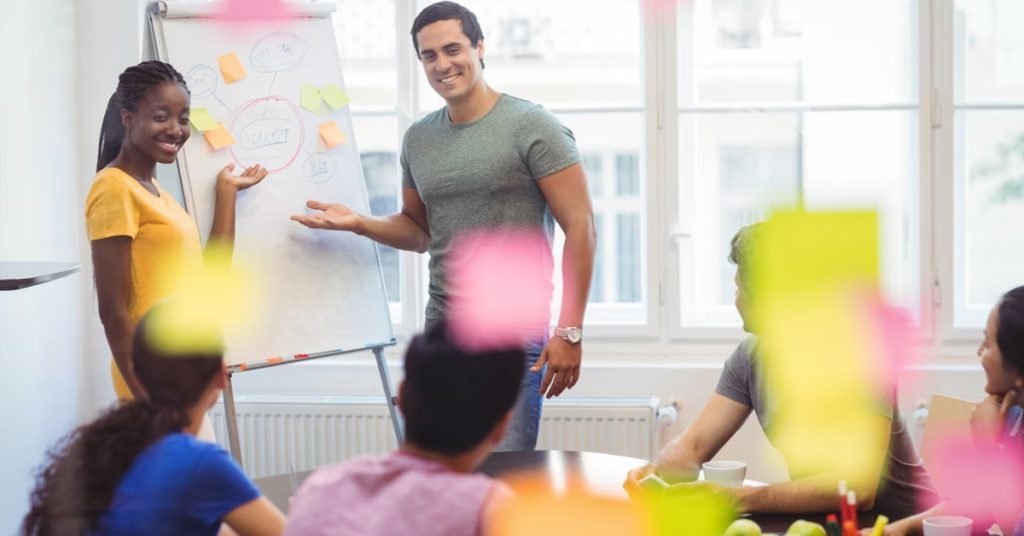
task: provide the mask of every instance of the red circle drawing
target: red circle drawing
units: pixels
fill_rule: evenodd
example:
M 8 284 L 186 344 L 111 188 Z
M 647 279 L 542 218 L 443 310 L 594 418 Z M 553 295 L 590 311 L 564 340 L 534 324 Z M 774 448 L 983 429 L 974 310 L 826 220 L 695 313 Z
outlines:
M 232 159 L 240 166 L 247 167 L 257 163 L 265 166 L 271 173 L 288 167 L 295 161 L 304 144 L 305 130 L 300 111 L 297 106 L 283 97 L 275 95 L 249 100 L 238 108 L 231 120 L 229 129 L 238 141 L 230 148 Z

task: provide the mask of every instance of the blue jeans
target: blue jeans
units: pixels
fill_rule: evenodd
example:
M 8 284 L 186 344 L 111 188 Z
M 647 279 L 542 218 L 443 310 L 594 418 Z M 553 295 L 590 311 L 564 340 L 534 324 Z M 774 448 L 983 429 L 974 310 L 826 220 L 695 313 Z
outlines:
M 524 348 L 526 356 L 526 370 L 520 386 L 520 390 L 511 414 L 511 418 L 504 437 L 500 444 L 496 447 L 494 451 L 508 451 L 535 450 L 541 413 L 542 399 L 539 391 L 542 378 L 546 370 L 546 365 L 540 371 L 534 372 L 529 370 L 538 359 L 546 342 L 545 337 L 526 344 Z

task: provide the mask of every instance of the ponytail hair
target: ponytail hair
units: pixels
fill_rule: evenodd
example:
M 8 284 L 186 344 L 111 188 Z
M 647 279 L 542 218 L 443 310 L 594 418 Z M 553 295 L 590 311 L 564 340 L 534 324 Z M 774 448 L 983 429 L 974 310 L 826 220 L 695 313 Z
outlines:
M 136 111 L 138 103 L 150 89 L 166 83 L 178 84 L 188 92 L 188 88 L 183 76 L 170 64 L 155 60 L 149 60 L 127 68 L 120 74 L 117 88 L 108 101 L 101 128 L 98 147 L 97 164 L 97 172 L 109 165 L 119 153 L 125 133 L 121 118 L 121 110 Z
M 144 450 L 168 434 L 181 431 L 191 424 L 188 411 L 198 403 L 213 379 L 223 369 L 222 352 L 173 354 L 153 345 L 150 335 L 154 316 L 166 306 L 158 305 L 141 320 L 134 334 L 132 354 L 136 374 L 149 395 L 149 399 L 119 402 L 94 421 L 73 431 L 50 450 L 36 476 L 36 484 L 30 498 L 30 510 L 23 520 L 22 531 L 23 535 L 84 534 L 94 530 L 100 517 L 108 510 L 121 480 Z
M 119 103 L 116 91 L 109 99 L 103 119 L 99 139 L 97 162 L 97 172 L 104 168 L 115 159 L 119 152 L 122 144 L 125 130 L 121 120 Z

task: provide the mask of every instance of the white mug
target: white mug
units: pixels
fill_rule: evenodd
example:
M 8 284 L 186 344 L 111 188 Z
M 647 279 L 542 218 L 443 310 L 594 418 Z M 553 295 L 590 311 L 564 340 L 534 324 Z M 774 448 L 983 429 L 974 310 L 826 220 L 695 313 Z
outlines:
M 973 522 L 971 518 L 960 516 L 934 516 L 924 519 L 923 523 L 925 536 L 970 536 L 972 532 L 972 528 Z
M 738 487 L 742 485 L 744 480 L 747 466 L 746 462 L 738 461 L 709 461 L 702 465 L 705 481 L 714 482 L 729 487 Z

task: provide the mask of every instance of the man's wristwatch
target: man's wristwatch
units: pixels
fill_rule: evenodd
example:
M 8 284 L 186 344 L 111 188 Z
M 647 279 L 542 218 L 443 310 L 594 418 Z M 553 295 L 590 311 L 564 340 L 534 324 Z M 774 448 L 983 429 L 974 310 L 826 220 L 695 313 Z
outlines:
M 556 327 L 554 331 L 555 335 L 560 337 L 570 344 L 577 344 L 581 342 L 583 337 L 583 330 L 578 327 Z

